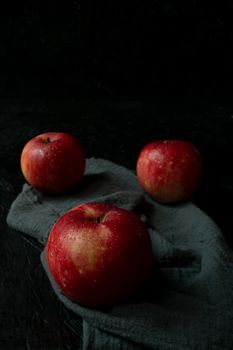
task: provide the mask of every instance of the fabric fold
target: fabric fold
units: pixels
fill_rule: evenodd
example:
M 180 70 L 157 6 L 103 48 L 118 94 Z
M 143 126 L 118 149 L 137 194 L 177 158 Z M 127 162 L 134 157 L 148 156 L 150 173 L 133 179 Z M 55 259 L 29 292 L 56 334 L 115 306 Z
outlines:
M 213 349 L 218 350 L 233 348 L 233 253 L 226 243 L 221 231 L 211 219 L 191 202 L 173 206 L 159 204 L 143 193 L 133 172 L 123 167 L 106 160 L 90 158 L 87 162 L 85 175 L 79 187 L 72 193 L 61 196 L 45 196 L 28 185 L 24 185 L 23 190 L 13 202 L 7 217 L 8 225 L 18 231 L 35 238 L 45 245 L 51 228 L 55 221 L 68 210 L 77 205 L 86 202 L 104 202 L 135 211 L 147 225 L 151 240 L 155 262 L 150 276 L 133 295 L 122 303 L 103 310 L 95 310 L 80 306 L 64 296 L 54 282 L 48 268 L 44 249 L 41 254 L 41 261 L 55 294 L 65 307 L 83 318 L 83 349 L 112 349 L 199 350 Z

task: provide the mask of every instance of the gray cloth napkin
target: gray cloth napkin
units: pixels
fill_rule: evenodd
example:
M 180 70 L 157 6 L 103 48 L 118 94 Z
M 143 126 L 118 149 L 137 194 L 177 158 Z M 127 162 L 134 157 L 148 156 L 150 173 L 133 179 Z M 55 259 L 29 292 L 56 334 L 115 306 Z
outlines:
M 227 245 L 220 230 L 211 219 L 191 202 L 173 206 L 162 205 L 149 198 L 141 189 L 133 172 L 123 167 L 106 160 L 90 158 L 87 163 L 85 175 L 82 182 L 75 192 L 68 195 L 56 196 L 45 196 L 26 184 L 21 192 L 12 204 L 7 217 L 8 226 L 33 237 L 45 244 L 51 228 L 55 221 L 69 209 L 80 203 L 97 201 L 111 203 L 124 208 L 135 210 L 147 224 L 151 238 L 155 260 L 155 267 L 150 277 L 133 296 L 122 303 L 104 310 L 94 310 L 83 307 L 73 302 L 64 296 L 54 282 L 47 268 L 44 250 L 41 255 L 41 260 L 53 288 L 60 301 L 69 309 L 81 316 L 83 320 L 83 349 L 113 349 L 202 350 L 233 349 L 233 253 Z

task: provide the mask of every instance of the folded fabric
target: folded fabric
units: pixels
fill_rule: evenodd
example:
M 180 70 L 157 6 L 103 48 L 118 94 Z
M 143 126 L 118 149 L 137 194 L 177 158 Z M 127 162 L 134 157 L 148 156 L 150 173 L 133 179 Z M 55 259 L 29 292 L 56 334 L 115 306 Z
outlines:
M 12 204 L 7 217 L 7 224 L 18 231 L 33 237 L 45 245 L 51 228 L 55 221 L 68 210 L 79 203 L 90 202 L 106 202 L 134 211 L 145 221 L 150 234 L 156 265 L 151 276 L 132 297 L 121 303 L 104 310 L 95 310 L 80 306 L 63 296 L 48 270 L 44 250 L 41 254 L 41 260 L 56 295 L 65 306 L 83 318 L 83 349 L 135 349 L 180 350 L 233 349 L 233 253 L 224 240 L 223 234 L 211 219 L 191 202 L 174 206 L 162 205 L 148 197 L 141 189 L 133 172 L 123 167 L 106 160 L 90 158 L 87 162 L 86 172 L 82 182 L 75 192 L 60 196 L 46 196 L 26 184 L 21 192 Z

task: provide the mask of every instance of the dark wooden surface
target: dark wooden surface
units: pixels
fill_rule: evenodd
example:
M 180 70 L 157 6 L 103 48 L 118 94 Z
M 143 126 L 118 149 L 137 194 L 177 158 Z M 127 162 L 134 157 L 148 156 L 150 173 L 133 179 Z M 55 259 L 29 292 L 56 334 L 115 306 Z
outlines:
M 38 133 L 51 130 L 65 131 L 79 137 L 85 148 L 88 157 L 94 156 L 106 158 L 135 170 L 136 158 L 142 146 L 146 143 L 159 138 L 169 138 L 178 137 L 193 141 L 198 146 L 204 157 L 205 171 L 202 183 L 192 201 L 213 218 L 222 230 L 229 244 L 233 248 L 232 230 L 233 226 L 232 206 L 233 174 L 231 166 L 233 157 L 233 109 L 229 106 L 209 104 L 176 104 L 156 103 L 146 100 L 124 100 L 80 101 L 73 99 L 22 99 L 1 99 L 0 104 L 0 165 L 1 208 L 0 235 L 1 239 L 0 252 L 0 349 L 36 349 L 77 350 L 82 345 L 82 324 L 80 319 L 65 309 L 56 298 L 41 266 L 39 258 L 41 247 L 38 243 L 10 229 L 7 225 L 5 219 L 11 203 L 20 191 L 24 182 L 19 165 L 19 156 L 25 142 Z

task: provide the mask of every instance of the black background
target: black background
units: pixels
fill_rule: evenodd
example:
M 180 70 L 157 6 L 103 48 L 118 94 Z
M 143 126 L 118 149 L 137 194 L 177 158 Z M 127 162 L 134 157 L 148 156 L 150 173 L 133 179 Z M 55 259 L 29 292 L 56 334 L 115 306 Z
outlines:
M 69 4 L 49 3 L 46 7 L 29 1 L 23 6 L 19 6 L 21 15 L 9 15 L 2 18 L 0 26 L 0 53 L 2 62 L 1 66 L 0 94 L 6 96 L 43 96 L 108 97 L 137 96 L 173 98 L 188 98 L 221 99 L 232 98 L 232 79 L 233 75 L 232 58 L 233 23 L 231 17 L 233 6 L 231 1 L 217 2 L 215 6 L 209 1 L 182 0 L 176 1 L 153 1 L 124 2 L 120 5 L 113 1 L 102 1 L 102 3 L 74 1 Z
M 39 260 L 41 246 L 27 237 L 20 235 L 6 226 L 5 218 L 11 203 L 20 191 L 24 182 L 19 165 L 20 153 L 25 142 L 37 134 L 47 131 L 67 131 L 78 137 L 86 149 L 87 156 L 104 157 L 134 170 L 139 150 L 148 142 L 161 138 L 182 138 L 194 142 L 204 156 L 204 174 L 202 182 L 192 200 L 219 225 L 229 245 L 233 248 L 232 230 L 233 226 L 232 209 L 233 175 L 232 169 L 233 149 L 233 67 L 232 52 L 233 40 L 232 1 L 226 1 L 214 5 L 209 1 L 167 1 L 137 1 L 121 4 L 111 1 L 104 1 L 100 3 L 74 1 L 68 4 L 48 3 L 46 7 L 29 1 L 14 7 L 19 13 L 1 17 L 0 28 L 0 213 L 0 349 L 78 349 L 82 342 L 81 320 L 76 318 L 59 303 L 50 287 Z

